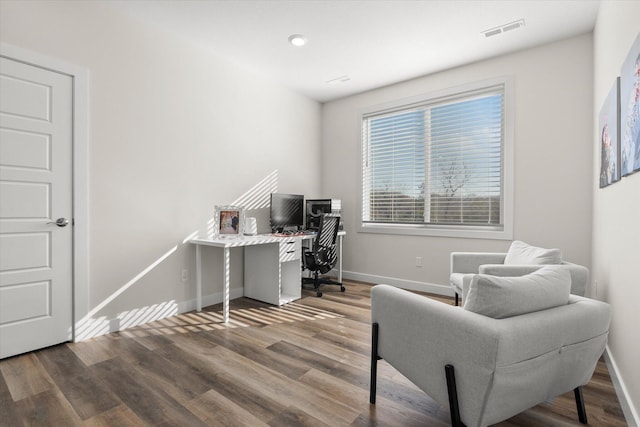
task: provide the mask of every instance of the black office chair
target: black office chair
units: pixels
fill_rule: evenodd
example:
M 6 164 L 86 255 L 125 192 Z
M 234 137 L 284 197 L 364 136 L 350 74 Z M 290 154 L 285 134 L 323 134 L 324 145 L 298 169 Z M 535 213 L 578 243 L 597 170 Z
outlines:
M 314 240 L 311 250 L 305 250 L 303 258 L 303 269 L 307 269 L 314 273 L 312 277 L 306 277 L 302 279 L 302 285 L 312 283 L 316 292 L 317 297 L 321 297 L 322 293 L 320 290 L 320 284 L 330 284 L 340 286 L 341 293 L 345 291 L 343 284 L 329 279 L 319 277 L 320 274 L 324 274 L 328 272 L 335 266 L 337 261 L 336 246 L 337 235 L 340 221 L 340 215 L 326 214 L 321 217 L 316 237 Z

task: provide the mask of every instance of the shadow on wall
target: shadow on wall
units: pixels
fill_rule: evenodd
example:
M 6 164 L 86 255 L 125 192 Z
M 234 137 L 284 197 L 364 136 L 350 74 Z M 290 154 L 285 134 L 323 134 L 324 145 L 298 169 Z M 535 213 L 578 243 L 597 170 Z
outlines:
M 121 312 L 115 318 L 109 319 L 105 316 L 94 317 L 100 312 L 165 261 L 183 247 L 189 244 L 190 240 L 202 234 L 199 229 L 188 235 L 178 244 L 172 247 L 91 310 L 81 319 L 75 321 L 75 328 L 74 341 L 80 341 L 108 333 L 122 330 L 175 315 L 188 309 L 186 303 L 179 304 L 175 300 L 165 301 L 147 306 Z M 268 207 L 270 202 L 270 193 L 277 192 L 278 182 L 278 171 L 274 170 L 250 189 L 232 202 L 232 206 L 243 206 L 248 217 L 253 213 Z M 213 216 L 207 220 L 204 234 L 209 238 L 213 238 L 215 226 Z M 210 212 L 214 212 L 213 206 Z

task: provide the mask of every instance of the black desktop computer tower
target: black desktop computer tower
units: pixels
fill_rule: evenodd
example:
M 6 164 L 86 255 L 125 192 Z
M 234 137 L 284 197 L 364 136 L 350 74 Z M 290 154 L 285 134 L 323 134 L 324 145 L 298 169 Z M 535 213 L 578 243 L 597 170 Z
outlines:
M 317 230 L 319 226 L 320 217 L 326 213 L 341 214 L 341 200 L 335 199 L 306 199 L 306 229 L 311 230 Z M 343 230 L 343 222 L 341 217 L 340 224 L 340 230 Z

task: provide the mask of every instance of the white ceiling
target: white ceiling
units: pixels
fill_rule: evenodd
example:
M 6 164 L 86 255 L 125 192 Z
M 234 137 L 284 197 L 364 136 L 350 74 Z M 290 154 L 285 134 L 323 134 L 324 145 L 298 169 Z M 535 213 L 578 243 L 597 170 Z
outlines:
M 323 102 L 510 52 L 589 32 L 594 27 L 599 4 L 597 0 L 361 0 L 119 0 L 110 3 L 137 18 L 151 21 L 207 47 L 215 54 L 319 101 Z M 480 32 L 524 18 L 525 27 L 488 38 Z M 296 48 L 288 43 L 288 35 L 299 33 L 308 37 L 308 45 Z M 351 79 L 338 85 L 325 82 L 346 75 Z

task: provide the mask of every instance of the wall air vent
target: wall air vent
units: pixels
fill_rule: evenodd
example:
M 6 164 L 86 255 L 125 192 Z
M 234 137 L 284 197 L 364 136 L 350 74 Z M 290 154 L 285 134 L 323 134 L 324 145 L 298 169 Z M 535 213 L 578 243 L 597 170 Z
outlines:
M 493 36 L 509 31 L 524 27 L 525 23 L 524 24 L 524 19 L 520 19 L 520 20 L 505 24 L 498 27 L 492 28 L 481 32 L 486 38 Z

